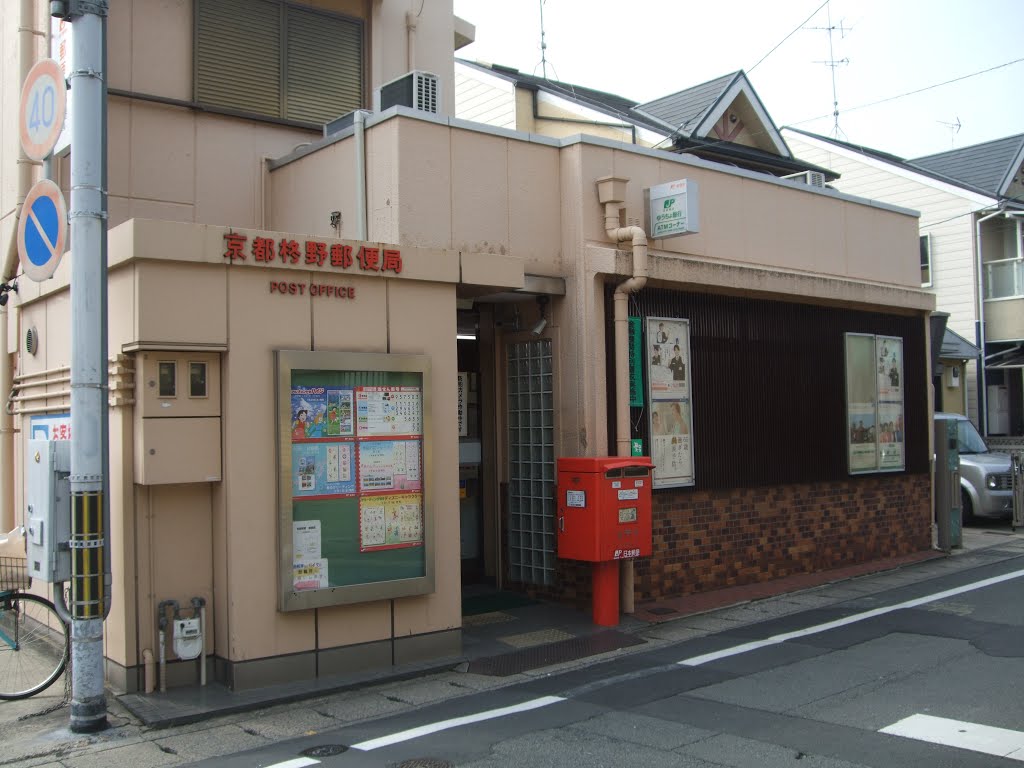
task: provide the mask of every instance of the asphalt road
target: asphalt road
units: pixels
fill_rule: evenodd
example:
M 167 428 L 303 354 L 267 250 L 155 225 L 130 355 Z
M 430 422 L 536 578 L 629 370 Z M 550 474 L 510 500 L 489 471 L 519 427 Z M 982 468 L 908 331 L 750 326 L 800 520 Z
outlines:
M 803 766 L 817 768 L 926 768 L 1020 765 L 1024 752 L 1024 558 L 1017 557 L 878 592 L 854 581 L 842 586 L 849 594 L 845 602 L 730 629 L 508 687 L 473 694 L 262 748 L 196 763 L 204 768 L 405 766 L 409 768 L 538 766 L 745 767 Z

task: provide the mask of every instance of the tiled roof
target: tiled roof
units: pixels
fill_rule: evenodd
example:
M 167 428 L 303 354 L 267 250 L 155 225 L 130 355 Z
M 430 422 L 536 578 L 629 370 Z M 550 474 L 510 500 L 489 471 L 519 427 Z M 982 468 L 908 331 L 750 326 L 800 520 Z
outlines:
M 677 128 L 681 134 L 690 135 L 693 129 L 714 106 L 742 72 L 737 71 L 684 90 L 637 106 L 639 111 L 657 118 Z
M 962 182 L 994 196 L 1000 197 L 1008 174 L 1018 170 L 1014 165 L 1020 163 L 1021 153 L 1024 148 L 1024 133 L 988 142 L 913 159 L 906 162 L 916 167 L 922 168 Z
M 963 148 L 912 159 L 906 159 L 878 150 L 787 126 L 786 130 L 859 153 L 905 169 L 988 197 L 1005 198 L 1003 191 L 1007 178 L 1017 171 L 1024 156 L 1024 133 Z
M 662 125 L 649 117 L 635 112 L 636 101 L 622 96 L 525 73 L 513 68 L 492 64 L 488 65 L 461 59 L 456 59 L 460 63 L 495 75 L 519 85 L 545 91 L 571 100 L 605 113 L 614 118 L 654 130 L 660 133 L 668 133 L 667 126 Z

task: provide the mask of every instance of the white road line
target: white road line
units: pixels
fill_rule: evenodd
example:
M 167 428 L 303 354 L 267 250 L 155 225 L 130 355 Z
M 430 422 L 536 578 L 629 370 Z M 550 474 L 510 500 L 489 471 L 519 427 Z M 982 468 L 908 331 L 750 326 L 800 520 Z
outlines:
M 679 666 L 697 666 L 762 648 L 783 643 L 787 641 L 820 633 L 904 609 L 915 607 L 1024 576 L 1024 569 L 1005 574 L 886 607 L 875 609 L 826 623 L 772 636 L 763 640 L 753 641 L 721 650 L 692 657 L 676 662 Z
M 301 757 L 274 764 L 266 767 L 267 768 L 306 768 L 304 767 L 315 765 L 320 763 L 320 761 L 315 759 L 305 757 Z
M 879 732 L 1007 758 L 1024 762 L 1024 733 L 1006 729 L 927 715 L 916 714 L 879 730 Z
M 365 751 L 373 750 L 464 725 L 488 720 L 540 708 L 565 700 L 562 696 L 547 696 L 516 705 L 482 712 L 475 714 L 451 719 L 421 726 L 386 736 L 354 744 L 350 748 Z

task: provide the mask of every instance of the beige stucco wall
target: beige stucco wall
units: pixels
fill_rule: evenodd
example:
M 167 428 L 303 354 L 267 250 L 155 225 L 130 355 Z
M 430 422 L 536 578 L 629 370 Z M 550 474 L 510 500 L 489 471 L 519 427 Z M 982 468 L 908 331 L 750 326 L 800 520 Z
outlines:
M 756 174 L 737 172 L 687 157 L 576 138 L 563 142 L 400 116 L 388 119 L 371 118 L 366 132 L 369 229 L 371 238 L 459 251 L 464 265 L 489 253 L 518 259 L 527 273 L 563 277 L 567 295 L 552 302 L 548 332 L 558 351 L 559 444 L 562 455 L 606 453 L 606 394 L 603 286 L 630 273 L 628 246 L 618 251 L 605 234 L 604 211 L 597 198 L 596 180 L 609 174 L 629 178 L 623 224 L 643 224 L 643 188 L 683 177 L 698 181 L 702 231 L 685 237 L 651 241 L 650 276 L 653 284 L 721 289 L 907 312 L 927 312 L 935 300 L 919 290 L 917 218 L 911 213 Z M 331 209 L 340 210 L 346 233 L 354 220 L 355 141 L 350 137 L 332 139 L 305 155 L 285 160 L 270 173 L 268 198 L 275 228 L 326 227 Z M 537 312 L 528 297 L 521 306 L 523 323 L 531 323 Z M 503 331 L 499 341 L 516 338 Z

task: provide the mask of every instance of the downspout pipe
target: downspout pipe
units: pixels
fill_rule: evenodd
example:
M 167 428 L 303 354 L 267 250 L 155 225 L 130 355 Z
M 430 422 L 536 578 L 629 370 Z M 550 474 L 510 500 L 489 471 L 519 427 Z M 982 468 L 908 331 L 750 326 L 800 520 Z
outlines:
M 367 241 L 367 215 L 366 164 L 365 133 L 365 113 L 361 110 L 356 110 L 354 116 L 355 160 L 356 169 L 355 178 L 357 241 Z
M 16 523 L 14 499 L 14 416 L 8 411 L 7 402 L 13 388 L 13 372 L 8 345 L 8 328 L 11 309 L 9 304 L 0 308 L 0 529 L 4 532 L 12 530 Z M 32 185 L 34 162 L 27 157 L 21 147 L 18 132 L 14 132 L 13 141 L 17 143 L 17 160 L 15 208 L 11 233 L 4 255 L 0 280 L 6 282 L 16 276 L 19 262 L 17 243 L 17 234 L 22 205 Z M 18 81 L 19 85 L 24 82 L 34 62 L 35 38 L 38 34 L 35 24 L 33 0 L 20 0 L 18 27 Z
M 604 205 L 605 229 L 608 238 L 617 244 L 627 242 L 632 245 L 632 276 L 618 285 L 613 293 L 614 327 L 615 384 L 616 452 L 620 456 L 631 456 L 629 405 L 628 320 L 628 295 L 645 287 L 648 277 L 648 243 L 645 231 L 639 226 L 621 227 L 619 214 L 625 204 L 625 192 L 628 179 L 613 177 L 604 177 L 598 180 L 599 200 Z M 620 606 L 624 613 L 631 614 L 634 610 L 634 578 L 633 561 L 627 560 L 622 563 L 620 586 Z
M 411 71 L 415 70 L 416 56 L 416 38 L 418 22 L 418 15 L 411 11 L 407 11 L 405 16 L 407 33 L 407 71 Z

